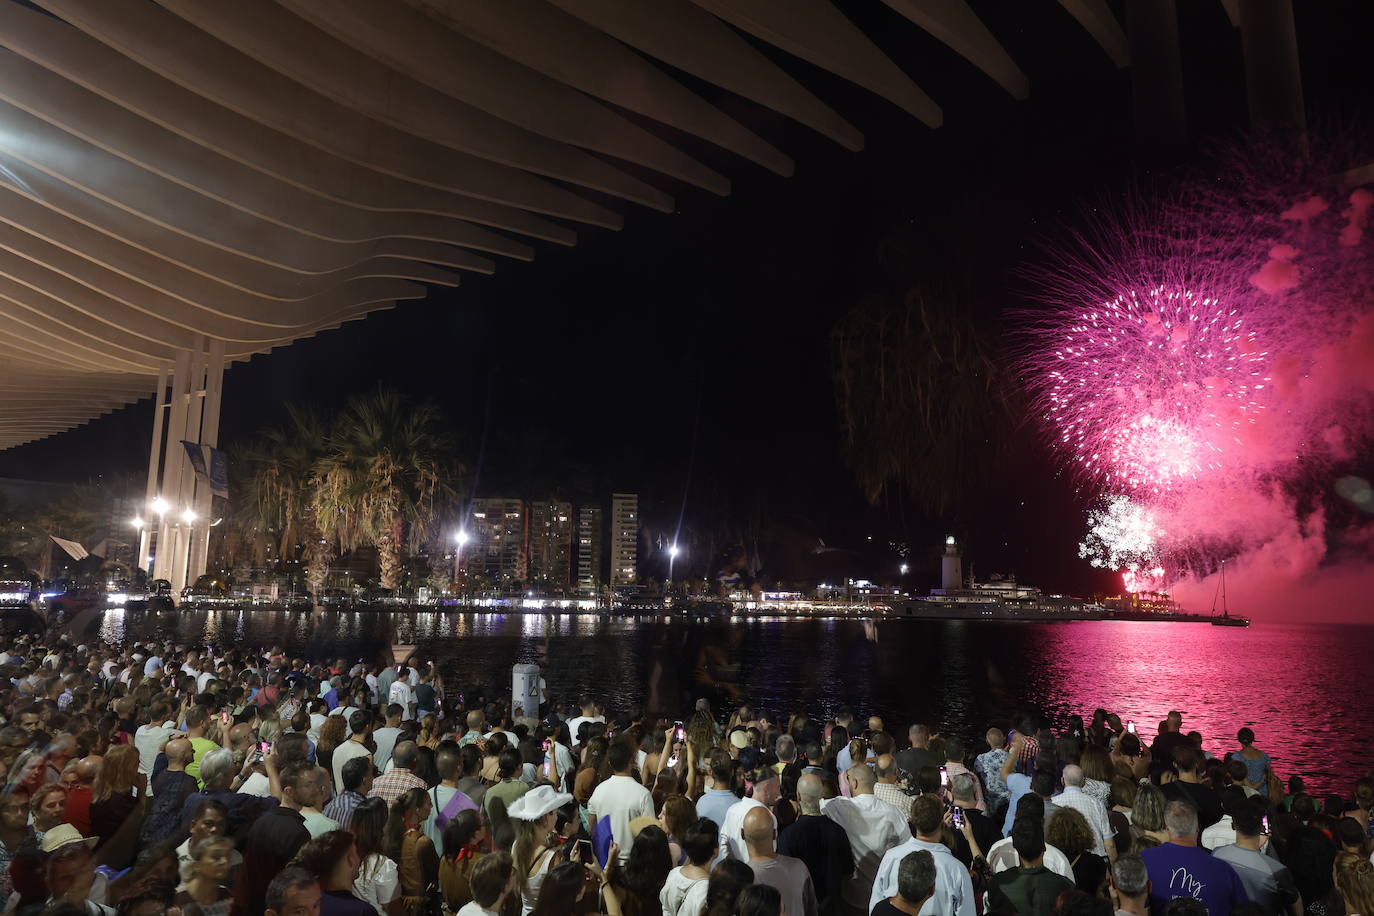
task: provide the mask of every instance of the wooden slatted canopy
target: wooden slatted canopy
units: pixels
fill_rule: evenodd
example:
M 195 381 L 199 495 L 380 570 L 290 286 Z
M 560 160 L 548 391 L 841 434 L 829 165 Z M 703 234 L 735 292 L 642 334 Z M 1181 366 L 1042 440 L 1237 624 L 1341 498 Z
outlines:
M 530 261 L 538 244 L 573 245 L 578 225 L 619 229 L 625 208 L 674 209 L 665 185 L 728 194 L 730 178 L 641 126 L 647 118 L 783 176 L 794 171 L 790 156 L 689 89 L 674 74 L 680 71 L 793 119 L 852 151 L 863 148 L 859 131 L 758 47 L 770 45 L 875 93 L 932 128 L 943 121 L 940 107 L 828 0 L 33 0 L 0 2 L 0 449 L 58 433 L 149 395 L 178 352 L 214 338 L 238 361 L 458 282 L 463 272 L 491 273 L 497 257 Z M 964 0 L 882 0 L 1020 99 L 1029 91 L 1025 76 Z M 1061 0 L 1119 65 L 1127 45 L 1104 0 Z

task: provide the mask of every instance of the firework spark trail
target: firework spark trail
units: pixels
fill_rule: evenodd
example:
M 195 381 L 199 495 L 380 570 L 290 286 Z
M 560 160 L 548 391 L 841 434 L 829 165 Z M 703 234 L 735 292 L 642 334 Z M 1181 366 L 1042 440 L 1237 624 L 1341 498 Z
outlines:
M 1268 377 L 1267 354 L 1236 310 L 1211 297 L 1196 296 L 1190 290 L 1156 286 L 1140 294 L 1133 290 L 1093 306 L 1074 305 L 1040 326 L 1040 334 L 1055 342 L 1052 365 L 1040 378 L 1037 391 L 1057 440 L 1083 472 L 1106 488 L 1137 494 L 1166 492 L 1178 483 L 1219 469 L 1226 451 L 1239 441 L 1245 426 L 1254 423 L 1263 406 Z
M 1129 590 L 1183 587 L 1197 594 L 1220 560 L 1230 559 L 1270 596 L 1310 586 L 1318 569 L 1358 555 L 1374 542 L 1374 524 L 1331 496 L 1343 474 L 1365 479 L 1374 431 L 1374 193 L 1342 187 L 1331 179 L 1344 171 L 1326 161 L 1296 173 L 1291 156 L 1242 150 L 1213 177 L 1180 186 L 1169 199 L 1090 216 L 1066 244 L 1049 247 L 1030 273 L 1045 307 L 1024 316 L 1022 368 L 1050 442 L 1094 502 L 1079 554 L 1097 567 L 1120 571 Z
M 1125 588 L 1131 592 L 1158 590 L 1166 574 L 1159 557 L 1159 542 L 1165 535 L 1151 509 L 1123 495 L 1112 495 L 1104 498 L 1099 506 L 1089 511 L 1089 530 L 1079 546 L 1079 556 L 1088 560 L 1093 567 L 1122 571 Z

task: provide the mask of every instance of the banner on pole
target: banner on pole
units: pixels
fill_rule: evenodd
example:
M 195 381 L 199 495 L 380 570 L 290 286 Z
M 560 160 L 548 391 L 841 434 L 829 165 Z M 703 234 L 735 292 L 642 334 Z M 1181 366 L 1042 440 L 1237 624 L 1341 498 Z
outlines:
M 182 444 L 185 448 L 189 460 L 195 473 L 200 477 L 207 479 L 208 475 L 203 448 L 200 444 L 191 442 L 186 440 L 182 440 Z
M 209 481 L 211 490 L 214 495 L 224 498 L 228 498 L 228 478 L 227 455 L 221 450 L 215 448 L 205 447 L 209 454 Z

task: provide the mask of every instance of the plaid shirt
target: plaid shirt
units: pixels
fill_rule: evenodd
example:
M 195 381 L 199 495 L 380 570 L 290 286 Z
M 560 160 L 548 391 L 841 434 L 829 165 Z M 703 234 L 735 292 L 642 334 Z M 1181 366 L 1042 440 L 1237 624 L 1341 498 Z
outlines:
M 427 788 L 426 783 L 420 778 L 416 776 L 408 769 L 397 767 L 388 773 L 375 779 L 369 798 L 378 797 L 384 799 L 389 807 L 398 798 L 411 788 Z
M 347 789 L 340 795 L 333 799 L 322 811 L 323 815 L 338 822 L 338 829 L 345 830 L 349 829 L 355 809 L 364 801 L 364 797 L 358 793 Z
M 874 795 L 880 799 L 897 808 L 902 813 L 903 817 L 909 820 L 914 797 L 906 794 L 898 785 L 880 782 L 874 784 Z

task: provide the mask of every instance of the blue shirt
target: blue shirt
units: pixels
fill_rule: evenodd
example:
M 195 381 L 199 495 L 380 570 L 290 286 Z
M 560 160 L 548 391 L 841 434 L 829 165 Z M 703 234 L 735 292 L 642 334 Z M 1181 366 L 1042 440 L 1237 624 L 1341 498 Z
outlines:
M 715 822 L 718 829 L 723 828 L 726 811 L 740 800 L 731 790 L 710 789 L 706 791 L 696 803 L 696 813 L 699 818 L 708 818 Z
M 1153 916 L 1162 916 L 1169 901 L 1177 897 L 1188 896 L 1198 900 L 1206 907 L 1209 916 L 1228 916 L 1234 906 L 1248 901 L 1248 895 L 1235 869 L 1225 861 L 1219 860 L 1201 848 L 1167 843 L 1142 850 L 1140 854 L 1146 865 L 1151 884 L 1150 903 Z
M 1003 836 L 1009 836 L 1014 822 L 1017 805 L 1021 797 L 1028 793 L 1030 789 L 1030 778 L 1024 774 L 1013 771 L 1007 778 L 1006 783 L 1009 799 L 1009 806 L 1004 818 L 1003 831 Z

